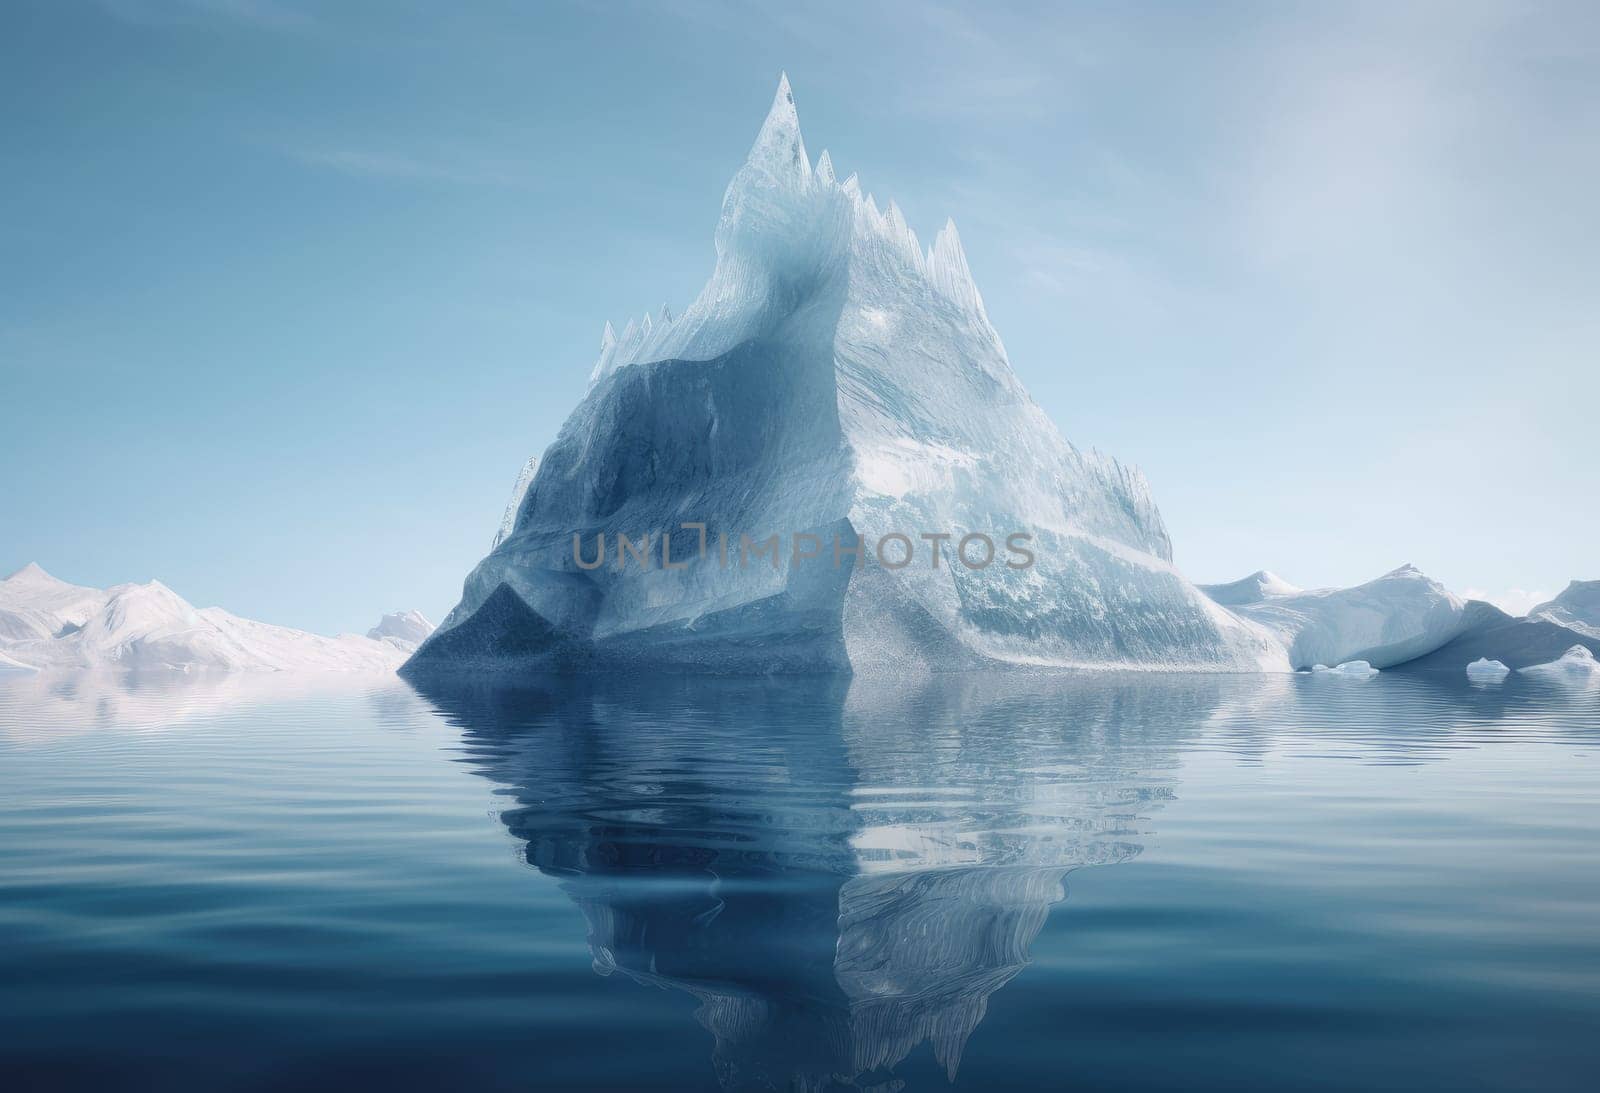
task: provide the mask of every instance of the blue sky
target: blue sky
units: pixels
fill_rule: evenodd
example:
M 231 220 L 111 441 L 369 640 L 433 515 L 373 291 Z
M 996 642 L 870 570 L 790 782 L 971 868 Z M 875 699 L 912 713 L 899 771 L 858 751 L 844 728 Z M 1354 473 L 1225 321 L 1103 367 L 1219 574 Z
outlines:
M 923 238 L 954 215 L 994 321 L 1025 384 L 1071 439 L 1141 465 L 1152 481 L 1186 573 L 1215 581 L 1265 566 L 1302 585 L 1352 584 L 1410 560 L 1458 590 L 1557 592 L 1570 577 L 1600 578 L 1600 477 L 1592 450 L 1600 375 L 1600 9 L 1581 3 L 1078 5 L 331 3 L 249 0 L 23 1 L 0 12 L 0 459 L 0 572 L 32 560 L 83 584 L 159 577 L 195 603 L 322 631 L 365 629 L 382 610 L 416 606 L 438 619 L 489 542 L 519 464 L 548 443 L 582 393 L 604 321 L 690 300 L 712 267 L 711 236 L 722 191 L 760 124 L 781 68 L 792 78 L 807 145 L 900 206 Z

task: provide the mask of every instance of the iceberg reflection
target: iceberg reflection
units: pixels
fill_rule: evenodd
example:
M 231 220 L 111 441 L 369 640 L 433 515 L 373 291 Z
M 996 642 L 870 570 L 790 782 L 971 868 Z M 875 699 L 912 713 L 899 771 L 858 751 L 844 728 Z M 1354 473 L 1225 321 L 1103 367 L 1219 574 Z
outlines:
M 1214 677 L 944 677 L 917 688 L 835 679 L 632 682 L 564 678 L 533 686 L 426 685 L 422 693 L 463 730 L 466 761 L 514 800 L 500 818 L 525 847 L 526 861 L 561 881 L 587 919 L 595 970 L 690 993 L 700 1001 L 696 1018 L 715 1038 L 713 1061 L 723 1085 L 825 1088 L 836 1082 L 877 1081 L 925 1041 L 951 1078 L 992 994 L 1020 972 L 1070 869 L 1121 862 L 1139 853 L 1151 812 L 1170 796 L 1178 748 L 1206 725 L 1232 681 Z

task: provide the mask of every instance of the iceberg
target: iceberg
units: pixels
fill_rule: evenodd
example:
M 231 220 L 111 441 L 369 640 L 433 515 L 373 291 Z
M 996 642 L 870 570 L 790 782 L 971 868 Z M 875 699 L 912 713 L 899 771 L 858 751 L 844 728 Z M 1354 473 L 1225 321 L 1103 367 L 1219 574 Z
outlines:
M 80 628 L 107 604 L 109 596 L 105 590 L 71 584 L 55 578 L 35 563 L 29 563 L 0 582 L 0 650 L 24 642 L 48 640 L 66 635 Z
M 1499 682 L 1504 680 L 1509 674 L 1511 670 L 1507 665 L 1500 661 L 1480 657 L 1467 665 L 1465 670 L 1469 679 L 1487 682 Z
M 1168 534 L 1144 476 L 1113 458 L 1069 444 L 1022 387 L 988 316 L 953 221 L 924 249 L 894 201 L 882 207 L 853 174 L 841 181 L 828 153 L 809 158 L 786 77 L 747 157 L 726 190 L 714 237 L 715 267 L 699 296 L 676 318 L 668 309 L 604 331 L 586 394 L 515 494 L 511 525 L 465 580 L 461 600 L 405 667 L 408 674 L 528 670 L 593 671 L 652 664 L 731 672 L 879 671 L 903 675 L 1002 664 L 1252 671 L 1289 666 L 1275 634 L 1208 599 L 1175 569 Z
M 1600 580 L 1588 581 L 1573 580 L 1563 592 L 1553 599 L 1530 610 L 1527 618 L 1556 623 L 1589 638 L 1600 639 Z
M 399 612 L 383 614 L 378 625 L 370 629 L 366 636 L 372 640 L 388 642 L 408 653 L 414 651 L 435 629 L 434 625 L 418 611 L 408 610 Z
M 1574 645 L 1555 661 L 1522 668 L 1522 673 L 1539 679 L 1580 686 L 1600 686 L 1600 663 L 1590 649 L 1582 645 Z
M 1462 615 L 1462 627 L 1457 635 L 1431 652 L 1423 654 L 1401 666 L 1408 673 L 1444 675 L 1457 675 L 1463 664 L 1482 659 L 1497 661 L 1514 670 L 1554 660 L 1576 643 L 1585 645 L 1593 651 L 1600 650 L 1600 638 L 1585 636 L 1580 632 L 1544 618 L 1514 617 L 1486 601 L 1468 600 Z
M 1273 632 L 1285 646 L 1293 669 L 1362 660 L 1377 668 L 1389 668 L 1435 650 L 1455 638 L 1463 630 L 1465 602 L 1409 564 L 1355 587 L 1264 595 L 1255 601 L 1238 598 L 1230 609 Z M 1233 588 L 1253 578 L 1227 586 L 1212 586 Z
M 209 671 L 326 671 L 393 672 L 415 646 L 350 634 L 331 638 L 238 617 L 218 607 L 197 609 L 159 581 L 122 584 L 104 590 L 75 585 L 55 578 L 33 563 L 0 582 L 0 656 L 11 666 L 33 669 L 78 669 Z

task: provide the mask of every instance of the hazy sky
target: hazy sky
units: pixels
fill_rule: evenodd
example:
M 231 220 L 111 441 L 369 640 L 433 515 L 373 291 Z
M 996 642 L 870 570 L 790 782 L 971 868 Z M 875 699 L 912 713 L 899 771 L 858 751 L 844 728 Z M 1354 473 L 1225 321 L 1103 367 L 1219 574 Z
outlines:
M 415 606 L 438 619 L 490 542 L 519 464 L 546 445 L 582 394 L 604 321 L 689 302 L 713 266 L 711 238 L 723 189 L 764 117 L 780 68 L 791 76 L 808 147 L 900 204 L 923 239 L 953 214 L 990 312 L 1022 381 L 1074 442 L 1107 450 L 1147 471 L 1189 576 L 1214 581 L 1266 566 L 1301 585 L 1353 584 L 1410 560 L 1458 590 L 1557 592 L 1570 577 L 1600 578 L 1600 476 L 1594 454 L 1600 373 L 1600 6 L 1584 3 L 1019 5 L 743 4 L 294 3 L 287 0 L 11 1 L 0 16 L 0 571 L 32 561 L 83 584 L 159 577 L 195 603 L 324 631 L 367 628 L 380 611 Z

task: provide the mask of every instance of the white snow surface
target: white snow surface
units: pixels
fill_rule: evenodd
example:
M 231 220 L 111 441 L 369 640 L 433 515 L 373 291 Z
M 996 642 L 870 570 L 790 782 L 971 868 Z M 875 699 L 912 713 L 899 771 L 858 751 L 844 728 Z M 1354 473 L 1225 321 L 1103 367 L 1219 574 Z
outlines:
M 391 642 L 348 634 L 331 638 L 241 618 L 216 607 L 196 609 L 159 581 L 122 584 L 104 590 L 68 584 L 32 563 L 0 582 L 0 656 L 31 669 L 86 669 L 212 671 L 356 671 L 391 672 L 405 660 L 408 650 Z
M 1529 612 L 1528 617 L 1557 623 L 1588 637 L 1600 639 L 1600 580 L 1584 581 L 1573 580 L 1563 592 L 1552 600 L 1534 607 Z
M 1231 610 L 1273 631 L 1287 649 L 1294 669 L 1362 660 L 1380 669 L 1394 666 L 1438 648 L 1459 634 L 1463 628 L 1464 601 L 1408 564 L 1372 581 L 1351 588 L 1317 590 L 1269 596 L 1254 602 L 1239 602 Z
M 1465 670 L 1469 679 L 1492 682 L 1502 681 L 1510 674 L 1510 668 L 1501 661 L 1487 658 L 1480 658 L 1469 663 Z
M 986 312 L 953 221 L 924 249 L 894 201 L 881 207 L 853 175 L 840 181 L 828 153 L 809 159 L 786 78 L 749 153 L 727 189 L 714 238 L 716 266 L 701 293 L 677 319 L 666 310 L 627 323 L 620 336 L 607 324 L 587 395 L 542 456 L 506 535 L 465 581 L 462 600 L 412 662 L 415 667 L 531 667 L 556 656 L 627 661 L 659 659 L 711 668 L 775 670 L 847 667 L 903 674 L 990 663 L 1249 671 L 1288 668 L 1275 636 L 1208 599 L 1173 567 L 1169 537 L 1143 475 L 1107 456 L 1070 445 L 1021 386 Z M 1031 533 L 1036 563 L 1027 569 L 868 565 L 854 572 L 822 564 L 720 569 L 714 557 L 677 569 L 579 570 L 571 554 L 574 533 L 591 549 L 597 534 L 648 535 L 659 558 L 659 532 L 702 521 L 711 536 L 861 535 L 872 545 L 888 534 L 952 533 L 983 532 L 1000 544 L 1011 531 Z M 681 560 L 693 550 L 697 532 L 673 533 L 672 554 Z M 519 627 L 531 636 L 507 659 L 506 631 Z
M 1600 663 L 1586 646 L 1574 645 L 1563 656 L 1552 662 L 1522 668 L 1520 673 L 1545 680 L 1580 686 L 1600 686 Z

